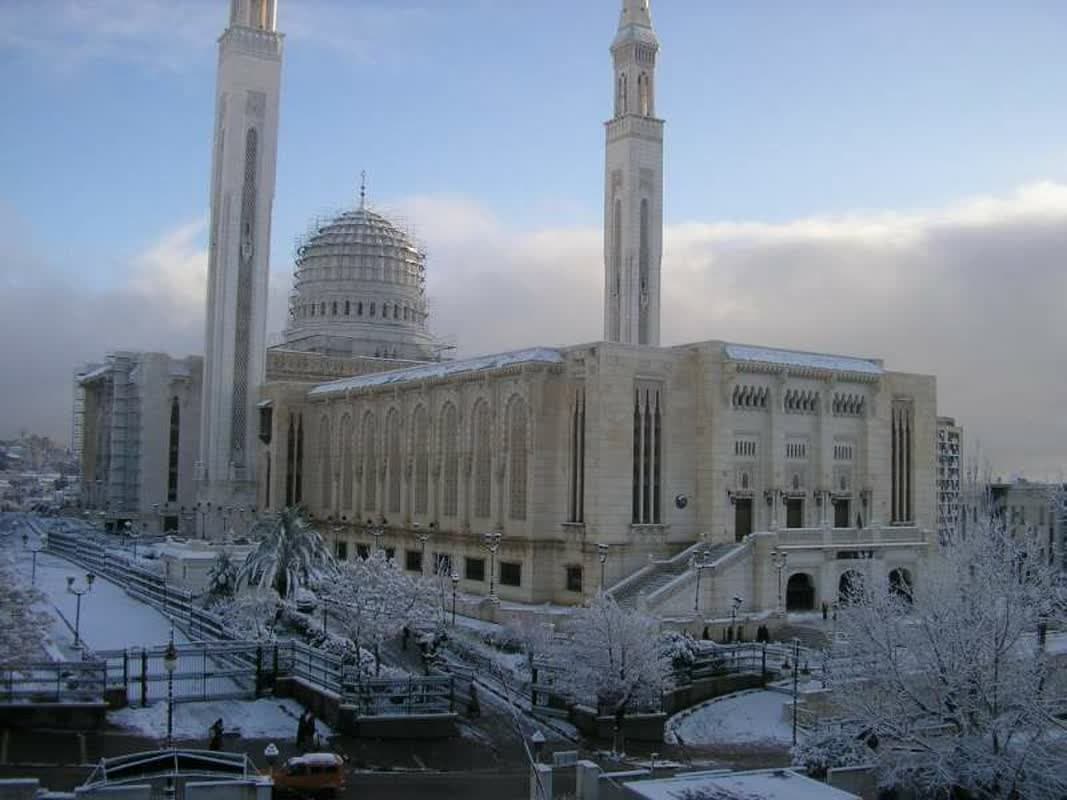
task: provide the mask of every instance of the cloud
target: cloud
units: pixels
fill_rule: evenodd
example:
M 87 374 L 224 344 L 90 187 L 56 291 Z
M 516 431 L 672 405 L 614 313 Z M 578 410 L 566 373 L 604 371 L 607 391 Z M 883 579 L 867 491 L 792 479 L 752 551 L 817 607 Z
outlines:
M 1067 328 L 1062 305 L 1067 293 L 1067 185 L 1043 182 L 1004 196 L 967 199 L 950 207 L 910 213 L 870 213 L 802 219 L 775 225 L 761 222 L 681 223 L 665 229 L 663 340 L 668 344 L 715 339 L 884 358 L 889 369 L 937 375 L 940 411 L 963 423 L 971 453 L 977 441 L 1002 475 L 1022 470 L 1034 478 L 1055 477 L 1067 466 L 1067 417 L 1061 412 L 1067 396 Z M 117 348 L 156 349 L 179 355 L 201 351 L 203 324 L 203 219 L 174 226 L 128 263 L 123 288 L 96 292 L 69 286 L 56 277 L 12 214 L 0 207 L 0 331 L 9 344 L 0 356 L 0 391 L 5 399 L 4 435 L 21 428 L 58 433 L 69 424 L 71 371 L 78 364 Z M 457 344 L 460 356 L 540 344 L 572 344 L 602 338 L 602 245 L 596 228 L 509 229 L 483 207 L 465 198 L 425 196 L 398 200 L 389 211 L 408 221 L 429 252 L 428 279 L 434 331 Z M 268 329 L 276 332 L 284 322 L 289 275 L 273 274 Z
M 14 0 L 0 4 L 0 49 L 21 52 L 51 69 L 68 74 L 92 61 L 131 64 L 178 72 L 203 63 L 228 20 L 227 4 L 215 0 L 52 0 Z M 412 32 L 426 27 L 431 13 L 416 7 L 404 8 L 384 0 L 377 2 L 341 3 L 324 0 L 293 0 L 282 5 L 278 24 L 290 40 L 309 43 L 344 60 L 363 62 L 402 57 L 410 47 Z

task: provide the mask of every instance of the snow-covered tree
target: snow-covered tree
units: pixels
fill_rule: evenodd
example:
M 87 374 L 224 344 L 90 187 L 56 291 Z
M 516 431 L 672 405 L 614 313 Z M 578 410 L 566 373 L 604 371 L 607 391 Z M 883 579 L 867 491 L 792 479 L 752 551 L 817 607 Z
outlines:
M 272 588 L 253 588 L 219 604 L 214 609 L 226 627 L 237 633 L 243 638 L 266 642 L 275 640 L 275 627 L 283 601 Z
M 434 623 L 438 615 L 434 596 L 435 588 L 430 580 L 406 572 L 382 550 L 376 548 L 367 559 L 360 558 L 344 563 L 335 579 L 321 587 L 322 598 L 328 605 L 330 618 L 336 620 L 357 648 L 373 651 L 377 662 L 382 642 L 399 634 L 406 626 L 410 629 Z
M 323 538 L 296 509 L 287 509 L 275 517 L 261 522 L 253 529 L 252 534 L 260 541 L 237 572 L 237 590 L 247 586 L 273 589 L 283 600 L 294 597 L 298 589 L 316 585 L 336 575 L 338 570 L 336 562 Z
M 34 608 L 34 604 L 43 601 L 43 596 L 38 591 L 24 585 L 21 578 L 17 573 L 11 558 L 7 553 L 0 553 L 0 664 L 41 659 L 41 648 L 51 616 Z
M 922 797 L 1062 799 L 1067 793 L 1067 727 L 1048 710 L 1052 694 L 1064 692 L 1062 666 L 1057 672 L 1040 642 L 1039 627 L 1049 616 L 1064 613 L 1054 602 L 1055 573 L 1040 538 L 1029 531 L 1009 531 L 994 508 L 988 515 L 969 518 L 966 529 L 950 537 L 929 558 L 915 584 L 866 579 L 838 620 L 840 657 L 852 666 L 833 686 L 844 716 L 876 735 L 882 746 L 876 750 L 884 784 L 906 786 Z
M 552 655 L 561 668 L 556 684 L 569 691 L 577 702 L 591 703 L 615 717 L 616 750 L 622 751 L 621 730 L 627 712 L 638 709 L 658 709 L 671 671 L 670 659 L 662 644 L 658 622 L 651 617 L 622 608 L 610 597 L 600 592 L 589 606 L 576 611 L 569 627 L 570 636 L 558 639 Z
M 209 594 L 213 597 L 222 598 L 231 597 L 236 590 L 238 568 L 229 551 L 220 549 L 208 574 Z

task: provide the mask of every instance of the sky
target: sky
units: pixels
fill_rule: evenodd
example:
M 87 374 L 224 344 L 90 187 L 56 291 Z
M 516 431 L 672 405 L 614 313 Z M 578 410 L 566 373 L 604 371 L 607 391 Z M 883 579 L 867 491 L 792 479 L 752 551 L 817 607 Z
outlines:
M 888 368 L 938 376 L 939 410 L 963 423 L 968 447 L 1004 476 L 1059 477 L 1067 466 L 1067 259 L 1066 4 L 1058 1 L 853 3 L 842 0 L 652 0 L 660 44 L 656 111 L 667 120 L 663 343 L 720 339 L 885 358 Z M 603 127 L 613 104 L 609 49 L 620 0 L 280 0 L 279 27 L 286 35 L 278 173 L 273 226 L 270 330 L 283 327 L 295 240 L 317 217 L 356 203 L 360 171 L 367 170 L 370 203 L 410 227 L 427 251 L 433 329 L 466 356 L 528 345 L 588 342 L 601 338 Z M 72 370 L 112 349 L 155 349 L 178 355 L 202 351 L 207 206 L 217 38 L 228 18 L 226 0 L 1 0 L 0 67 L 6 103 L 0 134 L 0 438 L 25 430 L 69 436 Z

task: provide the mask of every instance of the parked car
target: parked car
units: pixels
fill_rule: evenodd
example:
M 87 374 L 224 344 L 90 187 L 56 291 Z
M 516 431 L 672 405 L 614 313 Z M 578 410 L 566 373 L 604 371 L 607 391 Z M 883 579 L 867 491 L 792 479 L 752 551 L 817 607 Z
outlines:
M 274 782 L 275 792 L 279 794 L 327 796 L 334 796 L 344 791 L 346 785 L 344 760 L 336 753 L 316 752 L 290 758 L 284 765 L 270 770 L 270 775 Z

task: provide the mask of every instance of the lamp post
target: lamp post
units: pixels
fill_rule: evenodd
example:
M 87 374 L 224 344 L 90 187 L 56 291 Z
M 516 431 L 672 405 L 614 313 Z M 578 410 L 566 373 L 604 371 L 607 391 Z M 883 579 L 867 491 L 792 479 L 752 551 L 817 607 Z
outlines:
M 170 749 L 173 745 L 173 675 L 177 665 L 178 657 L 173 638 L 173 630 L 172 630 L 169 643 L 164 653 L 163 660 L 163 664 L 167 674 L 168 688 L 167 705 L 167 729 L 166 748 Z
M 456 606 L 457 590 L 460 579 L 459 575 L 454 570 L 451 575 L 452 591 L 452 626 L 455 627 L 456 623 Z
M 731 628 L 735 627 L 737 613 L 743 604 L 743 599 L 738 596 L 733 596 L 731 603 Z
M 368 534 L 374 537 L 375 541 L 375 549 L 381 549 L 381 539 L 385 532 L 384 525 L 386 524 L 386 520 L 382 520 L 381 524 L 375 525 L 372 519 L 368 518 L 366 525 L 366 530 Z
M 777 570 L 777 611 L 780 615 L 783 611 L 782 582 L 782 574 L 787 565 L 788 559 L 788 553 L 776 549 L 772 551 L 771 560 L 772 566 Z
M 502 533 L 494 530 L 483 533 L 483 545 L 489 552 L 491 557 L 490 572 L 490 588 L 488 598 L 492 603 L 497 601 L 495 590 L 495 555 L 500 545 Z
M 28 543 L 28 534 L 23 533 L 22 538 L 24 548 L 31 552 L 32 556 L 31 586 L 35 585 L 36 567 L 37 554 L 44 549 L 41 545 L 31 546 Z
M 93 573 L 87 573 L 85 577 L 85 586 L 80 588 L 75 587 L 75 577 L 71 576 L 67 576 L 67 591 L 71 594 L 75 595 L 77 599 L 74 648 L 78 650 L 81 646 L 80 637 L 80 609 L 82 596 L 91 591 L 95 576 Z
M 701 575 L 703 570 L 712 566 L 712 560 L 710 550 L 704 550 L 699 559 L 694 558 L 690 561 L 691 565 L 696 571 L 696 588 L 694 602 L 694 609 L 695 613 L 699 614 L 700 598 L 700 589 Z
M 211 502 L 198 501 L 195 508 L 195 513 L 199 515 L 200 519 L 200 528 L 201 538 L 207 539 L 206 530 L 206 519 L 211 510 Z
M 425 569 L 426 561 L 425 556 L 427 543 L 432 534 L 432 530 L 422 532 L 418 523 L 416 523 L 412 526 L 416 529 L 415 537 L 420 544 L 421 549 L 420 562 L 420 574 L 425 574 Z
M 597 552 L 600 565 L 600 592 L 603 593 L 605 589 L 605 570 L 606 562 L 610 548 L 609 545 L 602 543 L 597 543 Z

